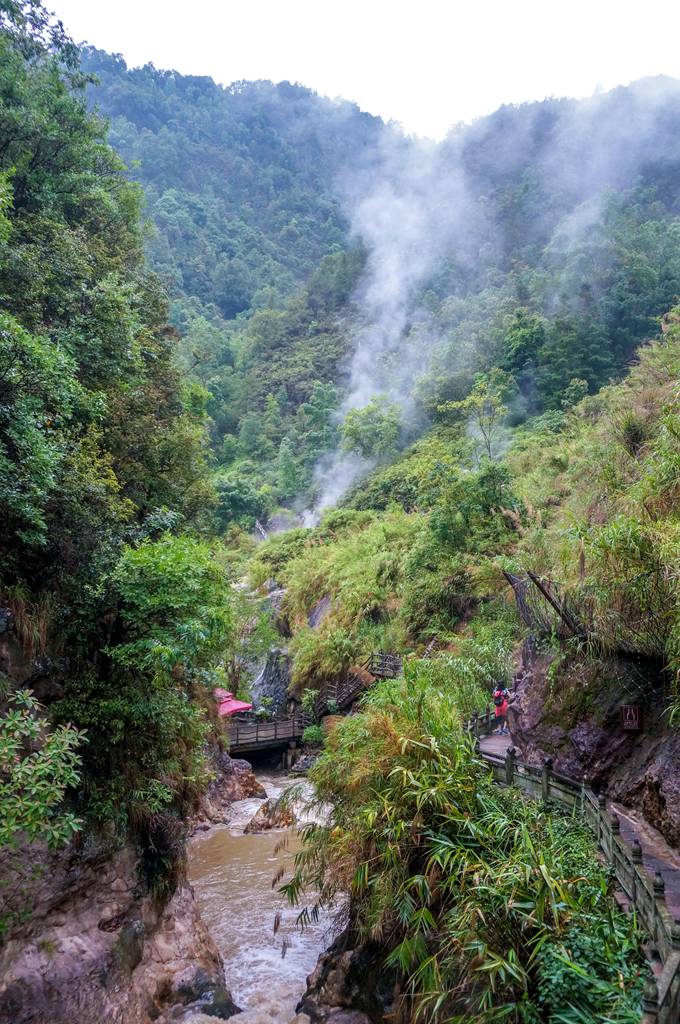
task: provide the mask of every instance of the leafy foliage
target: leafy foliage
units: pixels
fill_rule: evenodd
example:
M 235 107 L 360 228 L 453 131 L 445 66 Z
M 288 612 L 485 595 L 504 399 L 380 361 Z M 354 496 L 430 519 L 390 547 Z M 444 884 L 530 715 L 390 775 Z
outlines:
M 377 941 L 384 950 L 384 965 L 401 980 L 408 1016 L 426 1020 L 537 1021 L 540 1007 L 567 1009 L 554 987 L 556 961 L 564 949 L 578 977 L 570 992 L 573 1004 L 593 1019 L 629 1020 L 639 1006 L 642 973 L 637 941 L 630 925 L 608 900 L 608 880 L 597 862 L 586 828 L 576 820 L 544 813 L 538 804 L 493 786 L 482 763 L 476 761 L 460 730 L 461 709 L 454 676 L 449 688 L 420 677 L 380 683 L 365 700 L 362 712 L 341 722 L 326 740 L 326 748 L 311 772 L 319 800 L 330 809 L 327 822 L 303 827 L 304 846 L 296 856 L 294 875 L 282 888 L 293 903 L 300 903 L 305 886 L 318 893 L 317 906 L 349 905 L 356 939 Z M 579 945 L 573 939 L 587 921 L 587 935 L 606 936 L 606 941 Z M 304 907 L 302 921 L 315 913 Z
M 51 848 L 64 844 L 79 830 L 81 823 L 73 813 L 63 809 L 63 800 L 67 789 L 74 787 L 79 779 L 80 758 L 77 749 L 85 738 L 83 733 L 69 725 L 48 732 L 39 715 L 42 709 L 29 690 L 17 690 L 10 696 L 8 710 L 0 716 L 0 802 L 3 812 L 0 828 L 0 847 L 16 847 L 21 840 L 44 839 Z
M 342 430 L 342 443 L 345 451 L 356 452 L 366 459 L 374 458 L 384 460 L 395 454 L 400 424 L 399 411 L 395 404 L 376 398 L 362 408 L 349 410 L 344 420 Z
M 16 630 L 29 658 L 40 654 L 65 692 L 46 710 L 54 731 L 39 726 L 29 697 L 21 691 L 13 699 L 22 703 L 3 720 L 7 750 L 17 755 L 16 767 L 6 766 L 6 829 L 34 835 L 43 827 L 49 838 L 69 838 L 76 819 L 57 807 L 67 790 L 77 789 L 81 808 L 100 822 L 138 823 L 175 800 L 180 805 L 188 787 L 199 779 L 205 716 L 189 699 L 187 683 L 172 674 L 206 669 L 230 637 L 226 600 L 209 595 L 205 573 L 220 574 L 196 542 L 148 539 L 165 526 L 199 525 L 214 500 L 208 477 L 205 394 L 181 378 L 172 360 L 176 337 L 167 327 L 163 287 L 144 262 L 140 189 L 128 181 L 121 161 L 107 144 L 105 123 L 88 111 L 77 49 L 38 1 L 16 0 L 0 10 L 0 414 L 0 510 L 4 527 L 0 541 L 2 597 L 15 610 Z M 68 647 L 70 677 L 61 680 L 55 656 Z M 80 776 L 73 746 L 87 732 Z M 18 755 L 20 737 L 39 746 L 25 757 Z M 101 651 L 109 643 L 113 664 Z

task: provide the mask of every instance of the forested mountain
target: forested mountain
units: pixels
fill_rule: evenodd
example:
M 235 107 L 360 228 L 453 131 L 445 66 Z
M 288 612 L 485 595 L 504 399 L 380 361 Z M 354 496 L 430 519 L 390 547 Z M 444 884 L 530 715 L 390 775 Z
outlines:
M 204 1013 L 208 994 L 221 1015 L 235 1012 L 215 949 L 205 940 L 199 964 L 186 937 L 199 923 L 187 889 L 180 924 L 166 911 L 184 876 L 187 825 L 210 781 L 234 794 L 229 736 L 215 708 L 216 686 L 255 700 L 258 719 L 272 714 L 252 679 L 270 650 L 280 661 L 284 703 L 315 717 L 336 710 L 340 685 L 358 679 L 366 691 L 345 720 L 310 724 L 299 736 L 319 762 L 310 775 L 328 818 L 308 828 L 285 893 L 337 910 L 363 974 L 342 1009 L 384 1019 L 498 1022 L 637 1021 L 647 973 L 636 923 L 615 908 L 595 842 L 577 818 L 494 786 L 462 723 L 513 679 L 534 713 L 531 737 L 518 707 L 513 727 L 536 765 L 549 755 L 635 807 L 676 846 L 680 830 L 677 723 L 680 718 L 680 206 L 680 83 L 655 78 L 584 101 L 554 100 L 501 109 L 435 144 L 406 137 L 397 127 L 288 83 L 217 84 L 86 49 L 82 55 L 38 0 L 0 0 L 0 861 L 12 883 L 0 890 L 0 940 L 4 940 L 0 1020 L 67 1024 L 77 1010 L 85 1024 L 115 1017 L 137 1024 Z M 514 586 L 532 575 L 554 590 L 542 622 L 517 613 Z M 654 715 L 653 734 L 620 736 L 618 710 L 624 696 Z M 307 507 L 306 521 L 258 543 L 252 529 L 256 518 Z M 364 667 L 377 650 L 402 656 L 403 675 L 379 683 Z M 400 1001 L 377 1009 L 364 967 L 392 980 Z M 87 949 L 73 920 L 86 922 Z
M 219 522 L 248 525 L 283 505 L 323 505 L 389 452 L 364 441 L 377 427 L 374 413 L 361 408 L 380 397 L 392 451 L 404 447 L 431 424 L 455 420 L 477 374 L 502 370 L 513 422 L 565 406 L 621 373 L 637 346 L 680 293 L 678 197 L 680 86 L 670 79 L 649 79 L 585 101 L 551 100 L 508 108 L 454 131 L 437 147 L 409 138 L 349 104 L 330 102 L 299 86 L 261 82 L 220 87 L 210 80 L 145 68 L 129 70 L 122 59 L 89 49 L 84 65 L 99 77 L 89 97 L 110 120 L 110 139 L 143 187 L 153 229 L 146 246 L 153 266 L 170 285 L 172 321 L 182 336 L 178 357 L 180 366 L 206 387 L 220 499 Z M 342 419 L 353 409 L 350 431 L 343 439 Z
M 210 79 L 146 67 L 129 70 L 122 58 L 86 48 L 82 65 L 100 80 L 91 95 L 110 123 L 110 141 L 145 188 L 148 212 L 157 229 L 148 247 L 156 270 L 168 278 L 178 295 L 190 299 L 189 310 L 201 312 L 213 306 L 226 320 L 253 308 L 275 305 L 305 282 L 323 256 L 346 245 L 348 225 L 338 199 L 337 180 L 366 149 L 376 147 L 383 123 L 347 102 L 332 102 L 297 84 L 241 81 L 223 89 Z

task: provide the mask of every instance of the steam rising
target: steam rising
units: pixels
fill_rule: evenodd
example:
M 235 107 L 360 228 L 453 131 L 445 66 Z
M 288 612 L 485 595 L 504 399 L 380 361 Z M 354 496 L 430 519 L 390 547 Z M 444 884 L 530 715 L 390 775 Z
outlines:
M 499 237 L 503 228 L 494 227 L 493 207 L 506 189 L 520 188 L 528 175 L 546 199 L 526 228 L 520 245 L 564 253 L 584 240 L 602 219 L 603 195 L 609 188 L 621 189 L 645 182 L 645 173 L 654 158 L 671 168 L 676 186 L 680 155 L 680 81 L 655 77 L 584 101 L 560 100 L 499 109 L 494 115 L 452 132 L 439 146 L 389 131 L 378 155 L 364 158 L 365 163 L 344 176 L 339 186 L 355 237 L 360 238 L 368 253 L 366 272 L 354 298 L 360 314 L 352 323 L 352 352 L 347 393 L 339 413 L 341 420 L 351 408 L 362 408 L 380 394 L 399 404 L 406 423 L 413 412 L 413 381 L 426 370 L 441 339 L 421 303 L 422 293 L 445 259 L 472 266 L 480 289 L 485 269 L 515 260 L 517 239 Z M 338 451 L 321 459 L 314 474 L 318 498 L 314 510 L 305 514 L 307 523 L 316 522 L 322 510 L 334 504 L 372 465 L 364 460 Z
M 368 253 L 366 270 L 355 299 L 360 311 L 358 321 L 353 324 L 353 354 L 349 369 L 349 386 L 339 414 L 342 419 L 350 409 L 364 407 L 379 394 L 398 404 L 407 422 L 412 410 L 412 381 L 426 369 L 432 340 L 428 327 L 428 315 L 415 303 L 420 289 L 447 252 L 456 246 L 464 221 L 471 208 L 460 167 L 442 169 L 439 148 L 432 142 L 407 140 L 392 134 L 381 150 L 378 160 L 345 181 L 342 187 L 350 215 L 352 234 L 361 240 Z M 373 465 L 367 460 L 338 451 L 320 461 L 315 475 L 319 498 L 312 514 L 306 513 L 306 522 L 315 522 L 322 511 L 334 504 Z

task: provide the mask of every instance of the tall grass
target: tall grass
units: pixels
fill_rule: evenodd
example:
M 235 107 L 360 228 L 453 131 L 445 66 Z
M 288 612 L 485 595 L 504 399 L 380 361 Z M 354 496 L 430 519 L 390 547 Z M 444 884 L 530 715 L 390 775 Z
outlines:
M 341 906 L 359 941 L 378 941 L 384 949 L 384 967 L 400 978 L 405 1020 L 540 1022 L 544 1005 L 554 1009 L 549 992 L 573 972 L 586 970 L 587 982 L 578 985 L 577 1007 L 598 1020 L 624 1021 L 639 1001 L 642 971 L 637 938 L 609 900 L 609 881 L 599 866 L 586 828 L 571 818 L 546 814 L 539 805 L 493 785 L 484 763 L 476 759 L 460 728 L 461 706 L 469 699 L 466 687 L 440 686 L 416 673 L 409 678 L 381 683 L 367 696 L 361 713 L 342 722 L 333 732 L 312 774 L 318 800 L 330 811 L 325 825 L 306 825 L 293 876 L 282 888 L 292 903 L 303 903 L 306 888 L 318 894 L 315 905 L 302 911 L 303 922 L 324 906 Z M 608 938 L 590 959 L 579 949 L 579 964 L 570 966 L 568 954 L 575 928 Z

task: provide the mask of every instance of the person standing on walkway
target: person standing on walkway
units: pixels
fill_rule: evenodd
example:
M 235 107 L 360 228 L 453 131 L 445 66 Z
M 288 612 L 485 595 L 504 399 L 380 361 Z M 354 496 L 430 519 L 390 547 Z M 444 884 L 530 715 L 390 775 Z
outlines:
M 502 683 L 498 683 L 493 693 L 496 721 L 499 726 L 498 731 L 500 735 L 504 735 L 508 734 L 507 721 L 507 713 L 509 698 L 509 691 Z

